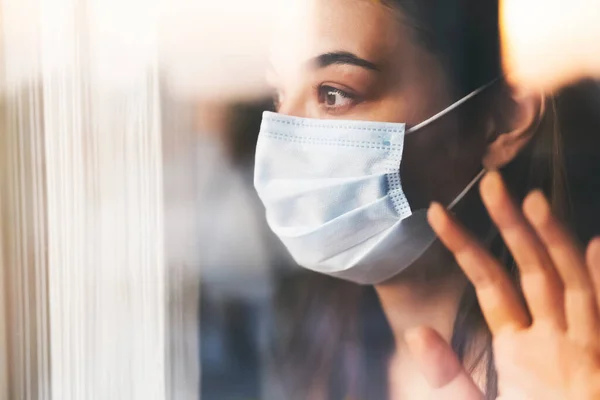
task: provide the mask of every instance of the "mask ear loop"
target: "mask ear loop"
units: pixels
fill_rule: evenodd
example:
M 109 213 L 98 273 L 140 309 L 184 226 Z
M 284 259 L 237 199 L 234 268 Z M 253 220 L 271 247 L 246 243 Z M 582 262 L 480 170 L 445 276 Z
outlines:
M 406 132 L 407 134 L 414 133 L 454 110 L 469 100 L 478 95 L 502 79 L 502 75 L 491 81 L 472 92 L 445 109 L 411 128 Z M 451 203 L 447 208 L 449 210 L 453 209 L 456 204 L 460 201 L 485 174 L 487 172 L 484 167 L 477 175 L 464 189 Z
M 504 77 L 500 76 L 472 92 L 447 108 L 411 128 L 407 132 L 407 134 L 415 132 L 447 114 L 493 85 Z M 447 207 L 448 210 L 452 210 L 457 204 L 487 172 L 487 171 L 484 167 Z M 535 130 L 537 130 L 541 124 L 546 110 L 545 100 L 546 98 L 544 93 L 541 93 L 541 101 L 540 112 Z
M 447 206 L 447 210 L 451 210 L 460 202 L 479 180 L 481 180 L 488 171 L 484 167 L 475 177 L 455 199 Z M 535 128 L 536 132 L 540 127 L 546 112 L 546 95 L 542 92 L 540 95 L 541 99 L 540 108 L 537 124 Z M 497 234 L 498 233 L 496 228 L 493 225 L 491 229 L 485 239 L 484 243 L 489 246 Z
M 414 126 L 407 131 L 406 134 L 414 133 L 454 110 L 469 100 L 478 95 L 502 79 L 504 76 L 499 76 L 491 81 L 472 92 L 445 109 L 422 122 Z M 464 189 L 451 203 L 447 208 L 449 210 L 453 209 L 456 204 L 460 201 L 485 174 L 487 172 L 484 167 L 477 175 Z
M 469 100 L 476 96 L 496 83 L 504 77 L 500 76 L 491 81 L 472 92 L 445 109 L 422 122 L 410 128 L 406 133 L 407 134 L 414 133 L 454 110 Z M 485 174 L 487 170 L 482 169 L 479 173 L 452 202 L 447 208 L 450 210 L 458 203 Z
M 430 124 L 436 120 L 440 118 L 454 110 L 466 102 L 479 94 L 493 85 L 497 82 L 503 78 L 500 76 L 491 81 L 472 92 L 440 112 L 436 114 L 424 121 L 410 128 L 406 133 L 408 134 L 413 133 Z
M 460 202 L 473 187 L 473 186 L 477 184 L 480 179 L 487 173 L 487 171 L 484 167 L 475 177 L 459 194 L 447 207 L 448 210 L 452 210 L 456 205 L 459 201 Z

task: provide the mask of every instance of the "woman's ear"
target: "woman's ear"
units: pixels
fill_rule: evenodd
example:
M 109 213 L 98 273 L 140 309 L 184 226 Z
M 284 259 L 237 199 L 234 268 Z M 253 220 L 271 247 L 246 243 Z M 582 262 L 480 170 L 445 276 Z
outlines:
M 536 132 L 544 113 L 544 97 L 538 93 L 522 93 L 508 88 L 500 95 L 488 126 L 489 138 L 487 149 L 482 163 L 486 169 L 497 169 L 511 162 L 516 156 L 530 141 Z

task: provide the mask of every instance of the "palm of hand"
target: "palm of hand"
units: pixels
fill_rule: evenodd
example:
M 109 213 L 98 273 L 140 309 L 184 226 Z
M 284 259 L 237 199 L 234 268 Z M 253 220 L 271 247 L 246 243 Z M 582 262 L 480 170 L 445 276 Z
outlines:
M 573 239 L 551 213 L 549 204 L 541 193 L 535 192 L 528 196 L 521 210 L 513 203 L 498 173 L 489 173 L 481 182 L 481 195 L 491 218 L 498 228 L 519 269 L 524 300 L 507 274 L 506 269 L 440 206 L 434 204 L 429 211 L 429 221 L 443 243 L 454 255 L 457 262 L 475 287 L 480 306 L 493 337 L 494 354 L 500 395 L 503 400 L 600 400 L 600 238 L 592 241 L 585 256 Z M 438 334 L 426 327 L 408 333 L 406 339 L 421 369 L 434 389 L 434 398 L 471 400 L 482 399 L 483 395 L 462 367 L 449 347 Z
M 599 388 L 593 383 L 600 382 L 600 355 L 599 346 L 583 345 L 571 339 L 565 333 L 543 324 L 534 324 L 526 330 L 514 332 L 509 331 L 498 334 L 494 339 L 495 363 L 499 379 L 499 389 L 503 399 L 517 400 L 534 399 L 556 400 L 571 399 L 594 399 L 600 396 Z

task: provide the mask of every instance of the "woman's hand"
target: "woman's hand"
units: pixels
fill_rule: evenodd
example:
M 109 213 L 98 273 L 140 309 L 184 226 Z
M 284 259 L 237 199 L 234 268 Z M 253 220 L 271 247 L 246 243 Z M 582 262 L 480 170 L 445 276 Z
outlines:
M 481 183 L 482 198 L 491 217 L 511 252 L 519 269 L 525 304 L 503 267 L 440 206 L 435 203 L 429 210 L 429 222 L 475 287 L 482 311 L 492 333 L 496 367 L 498 372 L 500 396 L 504 399 L 574 399 L 583 400 L 600 398 L 600 240 L 596 239 L 589 246 L 586 257 L 574 240 L 551 213 L 549 204 L 541 193 L 535 191 L 524 200 L 522 211 L 512 201 L 498 173 L 490 172 Z M 447 344 L 434 331 L 423 328 L 409 333 L 406 338 L 413 353 L 440 399 L 479 399 L 483 396 L 463 369 Z

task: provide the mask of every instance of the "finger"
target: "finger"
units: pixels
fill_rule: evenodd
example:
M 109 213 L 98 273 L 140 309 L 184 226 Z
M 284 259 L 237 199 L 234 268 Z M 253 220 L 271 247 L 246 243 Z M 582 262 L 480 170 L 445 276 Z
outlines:
M 450 346 L 434 330 L 427 328 L 417 328 L 407 332 L 405 338 L 410 351 L 421 371 L 433 390 L 433 399 L 447 399 L 478 400 L 483 399 L 483 394 L 464 369 Z
M 533 226 L 545 246 L 562 281 L 564 288 L 564 302 L 566 321 L 571 336 L 586 343 L 595 342 L 599 329 L 599 319 L 595 294 L 586 266 L 584 253 L 576 243 L 576 242 L 551 212 L 550 206 L 541 192 L 535 191 L 528 196 L 524 202 L 523 209 L 526 216 Z
M 596 238 L 589 244 L 586 257 L 588 270 L 590 274 L 597 305 L 599 311 L 600 309 L 600 237 Z M 600 340 L 600 337 L 597 339 Z
M 482 199 L 493 221 L 496 225 L 520 270 L 523 293 L 533 319 L 542 319 L 558 326 L 564 326 L 564 304 L 560 279 L 544 246 L 519 209 L 514 203 L 498 172 L 490 172 L 482 180 L 480 187 Z
M 525 309 L 513 284 L 500 264 L 483 248 L 438 204 L 433 203 L 429 210 L 428 217 L 431 226 L 445 246 L 453 253 L 459 265 L 473 284 L 475 288 L 482 311 L 491 331 L 495 334 L 504 329 L 520 330 L 529 325 L 529 318 Z

